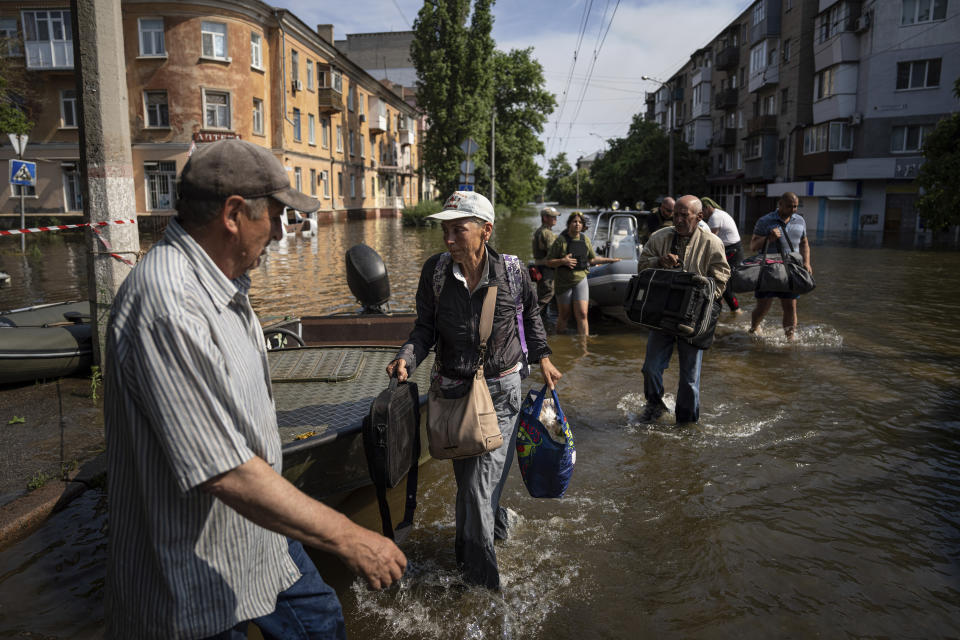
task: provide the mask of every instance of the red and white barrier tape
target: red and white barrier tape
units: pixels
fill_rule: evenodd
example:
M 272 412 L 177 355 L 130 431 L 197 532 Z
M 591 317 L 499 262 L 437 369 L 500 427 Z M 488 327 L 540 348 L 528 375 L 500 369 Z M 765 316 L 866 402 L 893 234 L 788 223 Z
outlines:
M 0 236 L 7 236 L 52 231 L 58 231 L 77 228 L 105 226 L 111 224 L 137 224 L 135 219 L 124 220 L 105 221 L 93 223 L 87 223 L 49 226 L 11 230 L 0 230 Z

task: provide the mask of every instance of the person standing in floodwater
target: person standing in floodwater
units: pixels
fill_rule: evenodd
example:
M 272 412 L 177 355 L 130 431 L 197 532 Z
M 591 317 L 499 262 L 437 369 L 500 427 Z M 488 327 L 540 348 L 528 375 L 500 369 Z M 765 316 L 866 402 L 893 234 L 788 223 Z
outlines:
M 521 401 L 521 379 L 527 372 L 521 335 L 525 335 L 529 363 L 539 363 L 544 380 L 552 389 L 562 374 L 550 361 L 551 353 L 527 271 L 518 266 L 523 314 L 519 318 L 506 257 L 488 246 L 494 223 L 494 210 L 490 201 L 479 193 L 456 191 L 446 200 L 442 211 L 427 217 L 441 222 L 448 253 L 428 257 L 421 272 L 416 297 L 417 319 L 409 338 L 386 369 L 403 383 L 435 346 L 436 356 L 432 382 L 446 398 L 462 397 L 466 393 L 481 360 L 479 329 L 481 311 L 488 289 L 496 287 L 493 326 L 482 361 L 486 380 L 504 442 L 500 447 L 478 456 L 452 460 L 457 485 L 455 553 L 465 582 L 499 590 L 500 577 L 494 545 L 495 539 L 507 539 L 511 523 L 507 510 L 500 506 L 500 497 L 513 460 Z
M 554 268 L 547 266 L 546 261 L 548 253 L 557 236 L 552 230 L 557 221 L 558 211 L 551 205 L 541 210 L 541 226 L 535 231 L 532 241 L 532 251 L 535 265 L 541 274 L 541 278 L 537 282 L 537 291 L 541 317 L 545 328 L 547 320 L 549 307 L 554 297 Z
M 779 255 L 781 248 L 786 254 L 793 250 L 799 250 L 804 266 L 812 276 L 811 252 L 806 232 L 805 219 L 797 213 L 799 202 L 797 195 L 791 192 L 785 192 L 778 201 L 778 209 L 761 217 L 756 223 L 751 240 L 751 251 L 759 252 L 767 242 L 767 253 Z M 797 307 L 798 294 L 758 291 L 755 293 L 757 304 L 752 314 L 750 333 L 758 332 L 764 317 L 771 307 L 775 297 L 780 299 L 783 314 L 782 325 L 786 339 L 793 339 L 798 322 Z

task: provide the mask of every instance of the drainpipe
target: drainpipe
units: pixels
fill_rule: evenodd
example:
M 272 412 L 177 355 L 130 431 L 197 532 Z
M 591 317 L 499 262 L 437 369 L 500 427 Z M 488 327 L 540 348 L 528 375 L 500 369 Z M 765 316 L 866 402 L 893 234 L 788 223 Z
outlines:
M 281 79 L 282 98 L 283 120 L 290 123 L 292 127 L 294 123 L 287 117 L 286 100 L 286 79 L 285 62 L 286 58 L 285 41 L 285 32 L 282 25 L 282 22 L 279 16 L 282 11 L 274 10 L 274 16 L 277 21 L 281 36 L 281 67 L 282 81 Z M 281 149 L 283 149 L 285 144 L 284 139 L 284 127 L 281 127 Z

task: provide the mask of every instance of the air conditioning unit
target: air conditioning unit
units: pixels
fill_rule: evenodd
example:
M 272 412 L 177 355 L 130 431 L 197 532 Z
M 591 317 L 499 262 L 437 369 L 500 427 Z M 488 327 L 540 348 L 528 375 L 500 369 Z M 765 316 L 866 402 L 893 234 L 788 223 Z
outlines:
M 292 84 L 294 92 L 295 91 L 301 91 L 303 90 L 303 86 L 302 81 L 298 79 L 299 80 L 294 80 Z
M 366 118 L 365 114 L 360 114 L 358 118 L 360 123 L 362 123 L 366 122 Z
M 850 118 L 850 125 L 861 125 L 863 118 L 863 114 L 859 112 L 852 114 Z
M 870 13 L 866 13 L 857 18 L 855 28 L 855 33 L 861 33 L 865 31 L 869 28 L 870 24 Z

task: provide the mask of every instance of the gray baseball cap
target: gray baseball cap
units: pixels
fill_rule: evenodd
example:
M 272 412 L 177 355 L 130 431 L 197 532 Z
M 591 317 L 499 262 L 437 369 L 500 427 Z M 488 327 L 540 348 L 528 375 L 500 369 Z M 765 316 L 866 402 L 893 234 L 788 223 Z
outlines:
M 307 213 L 315 211 L 321 206 L 319 200 L 308 196 L 291 187 L 288 175 L 280 161 L 266 148 L 238 139 L 226 139 L 203 145 L 196 150 L 183 168 L 178 185 L 178 197 L 202 200 L 223 200 L 234 194 L 248 199 L 270 197 L 288 207 Z

